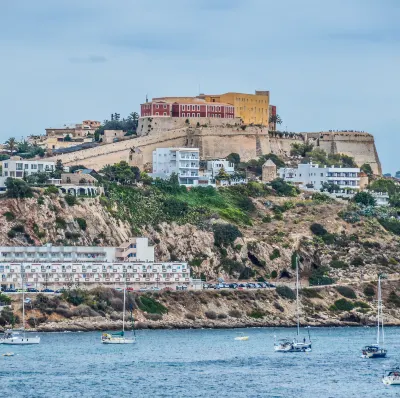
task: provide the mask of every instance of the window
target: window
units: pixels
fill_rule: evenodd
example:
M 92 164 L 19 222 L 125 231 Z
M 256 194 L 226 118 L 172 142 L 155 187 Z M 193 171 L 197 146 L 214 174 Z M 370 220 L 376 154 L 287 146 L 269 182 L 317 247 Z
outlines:
M 197 113 L 197 117 L 200 117 L 200 113 Z
M 8 168 L 8 163 L 3 163 L 4 168 Z
M 167 109 L 167 105 L 164 105 L 164 109 Z
M 8 171 L 5 171 L 4 174 L 5 177 L 9 176 L 8 175 Z
M 16 163 L 16 170 L 23 170 L 23 163 Z
M 192 113 L 192 117 L 195 117 L 196 114 L 194 113 Z
M 185 117 L 185 113 L 182 113 L 182 117 Z
M 29 164 L 25 164 L 24 167 L 26 169 L 30 168 L 29 167 Z
M 156 112 L 156 115 L 159 115 L 159 112 Z
M 16 177 L 23 177 L 23 172 L 21 171 L 17 171 L 16 173 Z
M 165 112 L 163 112 L 163 115 L 166 116 L 168 114 Z

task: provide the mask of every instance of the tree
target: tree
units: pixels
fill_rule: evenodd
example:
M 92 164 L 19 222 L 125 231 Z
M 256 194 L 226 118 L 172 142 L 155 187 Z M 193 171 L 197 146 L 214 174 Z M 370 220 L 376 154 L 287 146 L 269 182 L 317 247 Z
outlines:
M 49 177 L 49 174 L 44 172 L 37 172 L 39 173 L 34 173 L 29 175 L 25 178 L 27 183 L 30 184 L 34 185 L 38 184 L 40 185 L 44 184 L 48 181 Z
M 234 225 L 230 224 L 216 224 L 213 226 L 215 246 L 231 245 L 236 239 L 237 238 L 242 236 L 242 234 L 238 228 Z
M 321 192 L 326 191 L 330 193 L 337 192 L 340 190 L 340 186 L 331 182 L 324 182 L 321 189 Z
M 281 178 L 277 178 L 271 182 L 271 186 L 276 192 L 279 196 L 289 196 L 293 197 L 298 195 L 300 192 L 298 188 L 286 182 L 282 179 Z
M 229 162 L 234 163 L 236 165 L 238 165 L 240 162 L 240 155 L 237 153 L 230 153 L 226 158 Z
M 400 193 L 396 193 L 389 196 L 389 202 L 392 207 L 396 207 L 400 208 Z
M 228 180 L 230 179 L 230 175 L 225 171 L 224 167 L 220 167 L 222 168 L 220 169 L 218 174 L 215 178 L 218 180 Z
M 371 167 L 370 164 L 366 163 L 364 163 L 360 168 L 360 170 L 366 174 L 370 177 L 373 175 L 373 172 Z
M 390 195 L 395 193 L 398 192 L 398 189 L 393 181 L 389 179 L 381 178 L 374 181 L 369 185 L 369 189 L 376 192 L 386 192 Z
M 274 115 L 271 115 L 269 118 L 269 123 L 272 123 L 281 125 L 283 122 L 281 118 L 278 114 Z
M 291 156 L 299 156 L 304 157 L 310 152 L 313 150 L 313 144 L 309 143 L 303 143 L 305 144 L 297 143 L 293 143 L 291 147 L 292 147 L 290 152 Z
M 7 150 L 11 152 L 11 154 L 12 154 L 17 151 L 17 142 L 15 138 L 14 137 L 10 137 L 5 143 L 6 147 Z
M 18 143 L 17 146 L 17 152 L 20 153 L 26 153 L 30 151 L 31 147 L 29 143 L 25 140 L 23 141 Z
M 357 192 L 354 196 L 352 200 L 356 203 L 366 206 L 375 206 L 376 204 L 376 202 L 374 198 L 370 193 L 363 191 L 361 192 Z
M 5 185 L 7 189 L 6 193 L 8 197 L 15 198 L 28 198 L 33 196 L 32 190 L 29 186 L 24 180 L 9 178 L 6 179 Z
M 130 166 L 126 161 L 122 161 L 114 165 L 108 165 L 104 167 L 101 171 L 109 181 L 113 182 L 117 182 L 123 185 L 129 185 L 136 182 L 140 180 L 140 170 L 135 166 Z
M 68 133 L 64 138 L 64 141 L 67 142 L 71 142 L 72 140 L 72 139 Z

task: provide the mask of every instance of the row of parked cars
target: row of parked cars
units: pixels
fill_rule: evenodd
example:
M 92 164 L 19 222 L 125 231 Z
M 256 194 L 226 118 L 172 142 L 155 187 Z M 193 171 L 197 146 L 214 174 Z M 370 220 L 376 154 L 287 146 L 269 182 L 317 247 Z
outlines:
M 29 288 L 25 289 L 26 294 L 27 293 L 40 293 L 38 292 L 47 293 L 62 293 L 65 289 L 54 290 L 52 289 L 46 288 L 41 290 L 34 288 Z M 21 293 L 24 291 L 23 289 L 7 288 L 1 291 L 8 293 Z
M 248 289 L 258 289 L 269 288 L 273 288 L 277 287 L 273 284 L 268 282 L 251 282 L 249 283 L 216 283 L 218 284 L 204 283 L 203 285 L 203 289 L 237 289 L 241 290 Z

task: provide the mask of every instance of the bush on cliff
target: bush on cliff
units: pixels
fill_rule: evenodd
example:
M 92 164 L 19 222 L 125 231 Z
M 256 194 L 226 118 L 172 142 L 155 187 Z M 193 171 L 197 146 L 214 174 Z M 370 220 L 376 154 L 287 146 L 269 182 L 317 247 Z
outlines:
M 395 219 L 384 219 L 382 218 L 378 220 L 381 225 L 388 231 L 394 233 L 392 234 L 400 235 L 400 221 L 399 221 Z
M 139 309 L 145 312 L 153 314 L 163 314 L 168 313 L 168 309 L 160 303 L 149 296 L 144 295 L 139 297 L 138 302 L 139 300 Z
M 328 276 L 329 269 L 330 268 L 321 266 L 313 269 L 311 274 L 309 278 L 309 283 L 311 286 L 320 285 L 329 285 L 334 283 L 334 279 Z
M 337 286 L 335 289 L 343 296 L 350 299 L 356 299 L 357 297 L 357 296 L 354 290 L 347 286 Z
M 331 310 L 338 311 L 351 311 L 354 307 L 353 303 L 345 299 L 340 299 L 336 301 L 335 301 L 334 305 L 330 307 Z
M 14 325 L 19 323 L 19 317 L 15 315 L 14 314 L 12 310 L 8 307 L 4 307 L 6 308 L 3 308 L 0 314 L 0 326 L 11 325 L 14 327 Z
M 230 224 L 216 224 L 213 226 L 214 238 L 214 244 L 217 246 L 227 246 L 232 244 L 237 238 L 242 236 L 242 234 L 238 228 L 234 225 Z
M 296 296 L 293 290 L 287 286 L 277 286 L 276 289 L 277 294 L 283 298 L 287 299 L 292 300 L 296 299 Z
M 374 286 L 371 285 L 367 285 L 364 289 L 364 293 L 367 297 L 371 297 L 375 296 L 376 293 L 375 290 Z
M 8 197 L 15 198 L 29 198 L 33 196 L 33 192 L 29 185 L 23 180 L 19 179 L 7 178 L 5 185 L 7 189 L 6 194 Z

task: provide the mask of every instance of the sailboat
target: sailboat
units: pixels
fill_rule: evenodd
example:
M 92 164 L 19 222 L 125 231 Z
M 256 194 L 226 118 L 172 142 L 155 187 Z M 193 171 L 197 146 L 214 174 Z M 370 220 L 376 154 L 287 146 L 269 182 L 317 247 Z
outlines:
M 14 330 L 7 330 L 4 335 L 3 339 L 1 341 L 2 344 L 11 345 L 25 345 L 40 344 L 40 336 L 31 337 L 27 337 L 25 329 L 25 298 L 24 275 L 24 270 L 21 264 L 21 270 L 22 292 L 22 332 Z
M 101 342 L 104 344 L 132 344 L 136 342 L 136 336 L 134 335 L 130 338 L 125 337 L 125 322 L 126 300 L 126 282 L 124 287 L 123 294 L 123 322 L 122 331 L 114 333 L 103 333 L 101 338 Z M 132 327 L 134 327 L 133 316 L 132 318 Z
M 381 277 L 379 274 L 378 279 L 378 292 L 377 315 L 377 343 L 372 345 L 365 346 L 362 350 L 362 358 L 384 358 L 387 354 L 387 350 L 379 346 L 382 335 L 382 344 L 384 344 L 384 332 L 383 321 L 382 306 L 381 283 Z
M 308 341 L 305 337 L 301 342 L 300 335 L 300 325 L 299 302 L 299 271 L 298 258 L 296 255 L 296 304 L 297 326 L 297 332 L 296 336 L 291 342 L 288 338 L 275 341 L 274 346 L 274 350 L 277 352 L 310 352 L 312 349 L 312 345 L 308 328 Z

